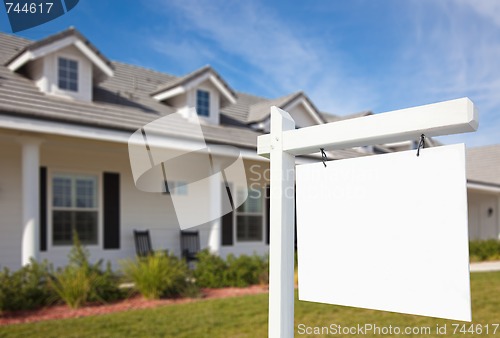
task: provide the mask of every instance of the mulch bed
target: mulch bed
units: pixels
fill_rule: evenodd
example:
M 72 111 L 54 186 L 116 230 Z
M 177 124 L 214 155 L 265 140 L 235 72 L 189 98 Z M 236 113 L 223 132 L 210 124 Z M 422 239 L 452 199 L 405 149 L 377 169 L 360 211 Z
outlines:
M 256 285 L 244 288 L 203 289 L 201 298 L 192 299 L 190 298 L 164 299 L 158 300 L 147 300 L 140 296 L 133 297 L 125 300 L 110 304 L 100 304 L 90 305 L 77 309 L 71 309 L 65 305 L 57 305 L 35 310 L 10 312 L 0 315 L 0 325 L 4 325 L 22 323 L 28 323 L 49 320 L 84 317 L 111 313 L 130 310 L 152 308 L 164 305 L 188 303 L 199 301 L 203 299 L 223 298 L 247 295 L 259 294 L 268 292 L 268 287 Z

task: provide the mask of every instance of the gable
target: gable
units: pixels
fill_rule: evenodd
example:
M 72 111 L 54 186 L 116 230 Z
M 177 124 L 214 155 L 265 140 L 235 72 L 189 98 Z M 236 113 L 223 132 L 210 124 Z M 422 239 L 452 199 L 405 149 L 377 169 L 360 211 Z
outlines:
M 270 113 L 272 105 L 287 111 L 294 119 L 296 123 L 296 127 L 299 128 L 325 123 L 325 121 L 317 109 L 303 92 L 299 92 L 280 98 L 259 102 L 249 107 L 248 123 L 259 130 L 269 131 Z
M 77 31 L 73 28 L 70 29 L 28 45 L 10 59 L 6 64 L 7 68 L 12 71 L 16 71 L 31 62 L 45 57 L 46 56 L 62 50 L 68 47 L 75 47 L 93 66 L 93 77 L 100 80 L 105 78 L 113 76 L 113 70 L 109 61 L 101 55 L 99 51 L 86 39 Z
M 69 45 L 32 62 L 27 64 L 27 71 L 28 75 L 36 84 L 42 92 L 48 93 L 62 97 L 69 97 L 84 101 L 92 101 L 92 85 L 94 81 L 93 76 L 93 65 L 80 50 L 73 45 Z M 77 67 L 77 90 L 72 92 L 59 88 L 58 77 L 59 64 L 60 59 L 70 60 L 76 63 Z
M 236 104 L 236 94 L 228 85 L 209 65 L 194 72 L 169 83 L 161 87 L 151 94 L 153 98 L 159 101 L 164 101 L 189 92 L 201 86 L 201 85 L 210 86 L 216 89 L 221 99 L 220 101 L 222 105 L 231 104 Z
M 320 119 L 316 117 L 314 112 L 311 106 L 303 99 L 300 98 L 283 107 L 291 116 L 295 121 L 296 127 L 300 128 L 324 123 Z

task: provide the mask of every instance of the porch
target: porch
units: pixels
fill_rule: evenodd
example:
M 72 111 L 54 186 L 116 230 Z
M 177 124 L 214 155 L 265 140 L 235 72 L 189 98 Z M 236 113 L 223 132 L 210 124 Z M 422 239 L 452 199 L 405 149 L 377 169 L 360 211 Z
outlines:
M 136 257 L 133 229 L 149 229 L 153 248 L 170 251 L 180 256 L 180 229 L 172 199 L 190 193 L 182 188 L 169 193 L 149 193 L 138 190 L 134 183 L 129 161 L 127 143 L 51 134 L 20 133 L 7 130 L 0 130 L 0 154 L 2 161 L 0 168 L 0 225 L 4 231 L 0 239 L 0 266 L 16 270 L 31 259 L 42 260 L 46 259 L 57 267 L 67 264 L 67 256 L 71 248 L 71 228 L 76 227 L 82 242 L 90 250 L 90 260 L 109 260 L 115 268 L 121 259 Z M 208 248 L 213 252 L 224 256 L 230 253 L 265 254 L 268 249 L 266 234 L 264 198 L 258 198 L 259 207 L 231 214 L 230 231 L 223 228 L 223 218 L 217 218 L 193 229 L 199 231 L 200 249 Z M 265 171 L 269 165 L 248 151 L 242 151 L 247 153 L 244 162 L 248 181 L 253 174 L 253 188 L 258 189 L 265 186 Z M 208 187 L 211 197 L 199 203 L 207 203 L 214 212 L 221 209 L 222 184 Z M 248 187 L 251 181 L 231 182 L 237 192 L 239 187 Z M 183 177 L 172 177 L 170 184 L 182 183 Z M 196 212 L 197 205 L 193 205 L 192 211 Z M 228 234 L 232 237 L 227 241 Z

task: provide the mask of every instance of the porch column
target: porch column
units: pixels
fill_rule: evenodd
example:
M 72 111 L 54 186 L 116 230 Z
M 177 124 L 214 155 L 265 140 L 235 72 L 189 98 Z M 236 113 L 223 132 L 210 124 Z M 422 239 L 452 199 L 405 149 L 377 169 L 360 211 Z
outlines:
M 20 141 L 22 142 L 22 220 L 23 224 L 22 243 L 22 266 L 29 265 L 31 258 L 39 261 L 39 165 L 39 151 L 41 140 L 34 138 L 23 137 Z
M 210 206 L 211 214 L 214 219 L 211 223 L 209 231 L 208 242 L 208 247 L 211 252 L 216 255 L 220 254 L 221 242 L 221 221 L 222 217 L 221 213 L 222 207 L 222 183 L 220 179 L 220 173 L 219 175 L 215 175 L 210 178 Z M 214 163 L 214 172 L 218 172 L 220 170 L 220 166 L 218 163 Z

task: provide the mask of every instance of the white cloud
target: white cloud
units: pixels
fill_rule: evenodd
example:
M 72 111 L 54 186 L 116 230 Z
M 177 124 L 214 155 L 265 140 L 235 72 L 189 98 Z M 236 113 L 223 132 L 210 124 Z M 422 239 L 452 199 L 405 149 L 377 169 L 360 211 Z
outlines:
M 483 0 L 479 1 L 475 0 L 458 0 L 458 2 L 465 6 L 466 6 L 475 11 L 482 17 L 489 20 L 496 25 L 500 27 L 500 2 L 497 0 Z
M 416 8 L 414 19 L 415 30 L 413 39 L 404 48 L 405 58 L 399 68 L 412 68 L 416 71 L 404 79 L 413 90 L 411 98 L 421 104 L 467 96 L 474 101 L 480 112 L 480 127 L 479 132 L 442 138 L 447 141 L 464 141 L 470 146 L 494 143 L 500 143 L 500 136 L 496 130 L 500 130 L 500 68 L 500 6 L 498 1 L 461 1 L 451 2 L 447 1 L 431 2 L 414 1 L 411 5 Z M 394 74 L 394 82 L 403 81 L 403 77 Z

